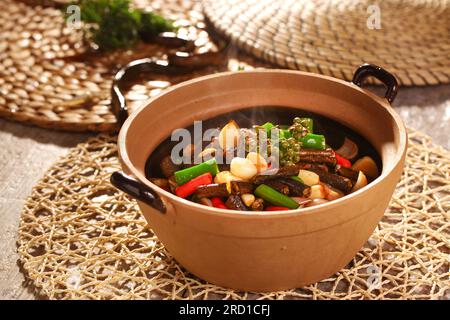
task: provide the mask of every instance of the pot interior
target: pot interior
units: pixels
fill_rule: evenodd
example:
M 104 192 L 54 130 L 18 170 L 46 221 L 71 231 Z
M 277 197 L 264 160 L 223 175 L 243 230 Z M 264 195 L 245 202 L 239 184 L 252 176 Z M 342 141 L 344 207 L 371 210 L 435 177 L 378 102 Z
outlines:
M 202 121 L 202 131 L 214 128 L 221 128 L 231 120 L 235 120 L 241 128 L 250 128 L 254 125 L 263 124 L 267 122 L 282 125 L 291 125 L 294 117 L 308 117 L 314 119 L 314 133 L 325 135 L 327 144 L 334 149 L 338 149 L 343 143 L 345 137 L 349 138 L 357 144 L 359 148 L 358 158 L 365 156 L 369 156 L 373 158 L 381 172 L 382 166 L 381 158 L 372 144 L 361 135 L 342 124 L 336 121 L 316 113 L 295 108 L 279 106 L 257 106 L 255 107 L 237 110 L 216 116 Z M 158 145 L 148 158 L 145 165 L 145 174 L 147 178 L 158 177 L 163 177 L 160 168 L 160 164 L 162 159 L 171 153 L 172 149 L 179 141 L 172 141 L 169 135 L 163 142 Z M 186 128 L 191 134 L 193 144 L 202 140 L 202 136 L 195 137 L 193 124 Z M 210 142 L 202 141 L 203 148 Z
M 317 122 L 316 129 L 326 135 L 331 146 L 337 148 L 346 134 L 360 145 L 362 151 L 373 157 L 379 165 L 383 176 L 389 174 L 400 160 L 406 148 L 406 131 L 401 121 L 386 101 L 352 84 L 328 77 L 288 70 L 255 70 L 257 71 L 216 74 L 185 82 L 166 91 L 132 114 L 123 126 L 119 136 L 119 154 L 125 171 L 131 173 L 148 186 L 153 186 L 146 177 L 146 172 L 151 175 L 159 173 L 156 164 L 162 155 L 166 154 L 170 147 L 167 140 L 175 128 L 189 128 L 197 120 L 202 120 L 205 128 L 221 127 L 231 119 L 236 120 L 241 128 L 268 121 L 281 124 L 289 124 L 294 116 L 313 115 Z

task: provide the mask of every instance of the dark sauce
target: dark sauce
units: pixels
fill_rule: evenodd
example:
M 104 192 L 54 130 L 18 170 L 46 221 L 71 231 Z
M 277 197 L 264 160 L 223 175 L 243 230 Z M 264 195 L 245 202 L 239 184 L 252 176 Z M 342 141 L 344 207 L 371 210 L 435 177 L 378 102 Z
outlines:
M 268 122 L 281 125 L 291 125 L 294 117 L 308 117 L 314 119 L 314 133 L 324 135 L 326 139 L 326 143 L 334 149 L 338 149 L 343 143 L 345 137 L 347 137 L 355 142 L 359 148 L 359 152 L 356 159 L 366 156 L 370 156 L 376 163 L 381 173 L 382 164 L 380 156 L 372 145 L 363 137 L 354 131 L 343 125 L 338 122 L 315 113 L 304 111 L 297 109 L 285 107 L 263 106 L 239 110 L 220 115 L 210 119 L 203 121 L 203 131 L 212 128 L 221 128 L 231 120 L 235 120 L 240 128 L 252 128 L 253 125 L 260 125 Z M 147 178 L 156 177 L 163 177 L 159 165 L 161 161 L 165 156 L 170 155 L 172 149 L 178 142 L 172 142 L 169 137 L 155 149 L 146 162 L 145 173 Z M 185 129 L 190 131 L 194 139 L 193 125 Z M 208 142 L 202 144 L 206 146 Z

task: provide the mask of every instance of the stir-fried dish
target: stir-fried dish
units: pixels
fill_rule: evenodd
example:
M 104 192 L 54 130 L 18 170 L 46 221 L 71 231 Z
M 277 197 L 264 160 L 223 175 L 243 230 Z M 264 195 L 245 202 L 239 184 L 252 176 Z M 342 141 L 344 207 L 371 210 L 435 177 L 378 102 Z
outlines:
M 193 163 L 176 163 L 170 155 L 163 158 L 160 164 L 164 178 L 149 178 L 154 184 L 183 198 L 211 207 L 244 211 L 273 211 L 290 210 L 317 205 L 338 199 L 362 188 L 379 175 L 379 170 L 375 161 L 369 155 L 358 158 L 359 152 L 358 144 L 346 137 L 342 145 L 334 151 L 327 143 L 327 137 L 314 132 L 314 119 L 295 117 L 291 124 L 274 124 L 269 122 L 249 128 L 240 128 L 235 121 L 231 121 L 221 129 L 219 135 L 211 140 L 211 144 L 201 150 L 195 150 L 195 145 L 188 145 L 185 149 Z M 244 146 L 244 152 L 235 152 L 239 145 Z M 264 144 L 259 144 L 262 139 Z M 229 161 L 223 161 L 226 157 Z

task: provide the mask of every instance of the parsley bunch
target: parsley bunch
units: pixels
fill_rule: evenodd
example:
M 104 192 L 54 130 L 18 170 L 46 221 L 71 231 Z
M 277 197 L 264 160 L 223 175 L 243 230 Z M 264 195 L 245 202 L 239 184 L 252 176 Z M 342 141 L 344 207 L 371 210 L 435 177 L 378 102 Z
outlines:
M 81 21 L 85 22 L 84 34 L 85 38 L 92 41 L 97 44 L 100 50 L 107 50 L 127 47 L 131 46 L 140 40 L 140 36 L 144 33 L 148 36 L 152 36 L 167 31 L 171 31 L 175 28 L 170 21 L 168 21 L 161 16 L 151 12 L 144 12 L 140 10 L 130 8 L 130 0 L 81 0 L 76 3 L 80 8 L 80 15 Z

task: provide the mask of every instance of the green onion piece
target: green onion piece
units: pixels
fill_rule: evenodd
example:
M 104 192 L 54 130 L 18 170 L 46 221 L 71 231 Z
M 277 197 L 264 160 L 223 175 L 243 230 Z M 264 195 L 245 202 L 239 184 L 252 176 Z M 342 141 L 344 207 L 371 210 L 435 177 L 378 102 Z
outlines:
M 295 201 L 289 197 L 264 184 L 261 184 L 255 189 L 254 194 L 259 197 L 276 206 L 281 206 L 286 207 L 291 209 L 295 209 L 299 207 L 299 204 Z
M 174 174 L 176 183 L 180 186 L 191 180 L 196 177 L 208 172 L 215 176 L 219 171 L 215 157 L 207 161 L 197 165 L 181 170 L 175 172 Z
M 270 138 L 271 133 L 271 129 L 275 126 L 272 123 L 268 122 L 267 122 L 260 127 L 264 128 L 266 131 L 267 137 Z
M 302 179 L 297 176 L 293 176 L 290 178 L 298 182 L 303 183 L 304 183 Z
M 302 143 L 302 147 L 307 148 L 323 150 L 326 148 L 325 137 L 321 135 L 309 133 L 303 137 L 298 140 Z

